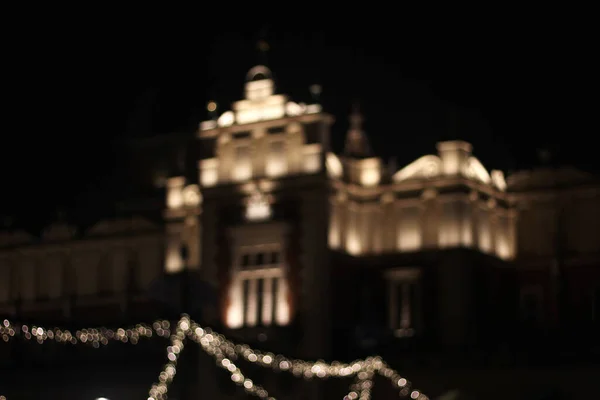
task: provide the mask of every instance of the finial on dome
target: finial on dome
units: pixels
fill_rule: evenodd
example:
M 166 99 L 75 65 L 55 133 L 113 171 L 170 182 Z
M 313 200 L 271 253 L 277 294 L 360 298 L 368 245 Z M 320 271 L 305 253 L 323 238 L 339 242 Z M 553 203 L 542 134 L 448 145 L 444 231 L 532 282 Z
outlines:
M 256 47 L 258 51 L 259 63 L 263 65 L 268 65 L 267 54 L 270 48 L 269 44 L 266 39 L 268 31 L 268 27 L 263 26 L 259 34 L 257 43 Z
M 264 40 L 262 40 L 262 39 L 258 41 L 257 46 L 258 50 L 262 53 L 260 54 L 266 54 L 270 48 L 268 43 Z
M 352 108 L 352 112 L 350 118 L 350 129 L 353 130 L 362 131 L 363 116 L 362 115 L 360 111 L 360 106 L 358 101 L 354 101 Z

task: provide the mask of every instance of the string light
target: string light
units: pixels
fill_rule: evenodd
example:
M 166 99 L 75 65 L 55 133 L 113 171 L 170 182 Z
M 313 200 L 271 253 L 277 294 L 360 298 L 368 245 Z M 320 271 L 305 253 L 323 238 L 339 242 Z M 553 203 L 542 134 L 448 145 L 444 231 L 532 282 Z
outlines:
M 401 396 L 409 396 L 414 400 L 429 400 L 427 396 L 416 390 L 411 390 L 409 382 L 386 364 L 380 357 L 372 357 L 347 363 L 335 361 L 330 363 L 320 360 L 314 362 L 288 358 L 282 355 L 277 355 L 258 351 L 245 344 L 235 344 L 222 335 L 209 328 L 204 328 L 190 319 L 188 315 L 183 315 L 173 330 L 168 320 L 157 320 L 151 327 L 140 323 L 131 329 L 119 328 L 115 330 L 103 328 L 81 329 L 72 334 L 69 330 L 51 329 L 36 326 L 14 325 L 5 319 L 0 327 L 0 336 L 6 343 L 18 335 L 28 340 L 35 340 L 41 344 L 49 340 L 69 344 L 90 344 L 95 348 L 117 341 L 128 343 L 137 344 L 140 338 L 150 338 L 156 336 L 170 339 L 167 349 L 167 361 L 159 375 L 158 381 L 150 387 L 148 400 L 167 400 L 169 387 L 177 372 L 177 362 L 185 346 L 185 341 L 189 339 L 198 344 L 206 353 L 214 358 L 218 366 L 229 372 L 233 383 L 243 388 L 249 394 L 264 400 L 276 400 L 264 388 L 245 376 L 236 361 L 240 359 L 276 371 L 283 371 L 305 380 L 354 377 L 355 380 L 344 400 L 371 400 L 371 391 L 374 384 L 373 379 L 376 373 L 390 380 Z M 8 400 L 5 396 L 0 396 L 0 400 Z

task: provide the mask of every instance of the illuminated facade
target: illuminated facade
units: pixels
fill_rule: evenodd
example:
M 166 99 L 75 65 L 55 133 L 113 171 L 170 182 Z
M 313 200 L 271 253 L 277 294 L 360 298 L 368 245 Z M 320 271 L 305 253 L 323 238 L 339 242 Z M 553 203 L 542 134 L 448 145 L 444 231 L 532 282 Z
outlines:
M 343 153 L 335 154 L 329 146 L 329 131 L 335 120 L 316 104 L 300 104 L 276 93 L 269 69 L 260 65 L 248 72 L 244 98 L 217 118 L 201 123 L 196 137 L 207 155 L 198 160 L 197 179 L 175 176 L 166 179 L 163 224 L 139 218 L 100 222 L 82 233 L 65 224 L 52 225 L 39 240 L 22 231 L 0 232 L 0 314 L 18 318 L 69 321 L 127 313 L 149 319 L 158 309 L 146 296 L 156 280 L 191 270 L 218 289 L 217 321 L 239 340 L 281 342 L 307 358 L 329 357 L 332 352 L 348 354 L 347 344 L 331 339 L 340 332 L 352 336 L 356 327 L 376 332 L 356 340 L 396 343 L 418 340 L 432 346 L 455 348 L 485 341 L 487 337 L 523 320 L 547 327 L 559 324 L 559 292 L 584 309 L 569 323 L 600 322 L 600 205 L 600 186 L 595 178 L 573 169 L 524 171 L 505 178 L 501 171 L 486 169 L 469 144 L 458 140 L 437 143 L 435 154 L 425 155 L 399 170 L 391 170 L 371 150 L 358 110 L 353 111 Z M 571 286 L 558 290 L 563 279 Z

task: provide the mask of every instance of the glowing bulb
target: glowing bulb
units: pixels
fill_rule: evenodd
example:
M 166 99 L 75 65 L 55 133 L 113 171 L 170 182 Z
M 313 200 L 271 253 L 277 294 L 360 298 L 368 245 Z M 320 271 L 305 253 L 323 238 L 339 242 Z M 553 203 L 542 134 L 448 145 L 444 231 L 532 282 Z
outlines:
M 207 110 L 210 112 L 212 112 L 216 111 L 217 107 L 217 103 L 213 101 L 210 101 L 207 106 Z

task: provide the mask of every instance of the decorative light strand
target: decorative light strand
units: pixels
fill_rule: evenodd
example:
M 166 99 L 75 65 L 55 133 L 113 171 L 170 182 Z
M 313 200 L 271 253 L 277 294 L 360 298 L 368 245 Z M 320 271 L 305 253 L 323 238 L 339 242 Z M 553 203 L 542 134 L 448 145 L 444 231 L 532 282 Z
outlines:
M 173 380 L 177 372 L 176 368 L 179 357 L 184 348 L 184 341 L 186 336 L 186 332 L 189 327 L 189 319 L 186 317 L 182 317 L 177 326 L 174 334 L 171 335 L 170 340 L 170 346 L 167 347 L 167 357 L 168 361 L 159 375 L 158 383 L 153 384 L 149 392 L 148 400 L 166 400 L 169 386 Z
M 119 328 L 114 330 L 105 328 L 94 328 L 78 330 L 74 333 L 68 330 L 64 330 L 56 328 L 49 329 L 33 325 L 31 327 L 27 325 L 13 325 L 9 320 L 4 320 L 0 328 L 0 336 L 6 343 L 17 335 L 28 340 L 35 340 L 40 344 L 50 340 L 66 344 L 87 344 L 99 349 L 100 345 L 106 345 L 112 341 L 119 341 L 125 343 L 137 344 L 140 338 L 151 338 L 153 335 L 153 328 L 143 324 L 139 324 L 131 328 Z M 160 327 L 169 321 L 156 321 L 154 329 L 158 336 L 163 336 L 168 337 L 168 333 Z
M 329 363 L 320 360 L 313 362 L 288 358 L 282 355 L 260 352 L 245 344 L 235 344 L 222 335 L 209 328 L 204 328 L 193 321 L 187 315 L 183 315 L 172 332 L 170 321 L 164 320 L 156 321 L 151 327 L 143 324 L 128 329 L 120 328 L 114 330 L 103 328 L 81 329 L 72 334 L 69 330 L 51 329 L 36 326 L 14 325 L 5 319 L 0 327 L 0 336 L 6 343 L 18 335 L 28 340 L 35 340 L 41 344 L 49 340 L 72 344 L 90 344 L 95 348 L 117 341 L 128 343 L 137 344 L 140 338 L 152 338 L 154 333 L 159 337 L 170 338 L 170 344 L 167 348 L 167 361 L 158 377 L 158 381 L 150 387 L 148 400 L 166 400 L 169 387 L 177 372 L 177 362 L 184 348 L 184 343 L 187 338 L 197 343 L 206 353 L 214 358 L 218 366 L 229 371 L 233 382 L 238 386 L 242 386 L 247 393 L 265 400 L 276 400 L 262 387 L 245 376 L 235 361 L 239 358 L 272 370 L 289 372 L 296 377 L 309 380 L 314 378 L 319 379 L 353 377 L 356 378 L 344 400 L 370 400 L 374 374 L 376 373 L 390 380 L 395 387 L 400 389 L 400 396 L 409 396 L 414 400 L 429 400 L 427 396 L 416 390 L 411 390 L 409 382 L 386 364 L 380 357 L 371 357 L 349 363 L 343 363 L 336 361 Z M 0 396 L 0 400 L 7 400 L 6 396 Z
M 205 352 L 213 357 L 216 361 L 218 366 L 230 372 L 232 381 L 238 386 L 242 386 L 247 393 L 263 399 L 272 400 L 277 400 L 273 397 L 270 397 L 266 389 L 256 384 L 250 379 L 244 376 L 243 371 L 231 360 L 235 360 L 237 356 L 229 341 L 223 336 L 212 332 L 210 328 L 204 329 L 194 323 L 188 333 L 189 338 L 199 344 Z
M 350 388 L 351 391 L 344 397 L 344 400 L 371 400 L 371 389 L 373 385 L 373 377 L 374 373 L 373 368 L 370 368 L 366 371 L 362 371 L 357 374 L 356 381 Z

